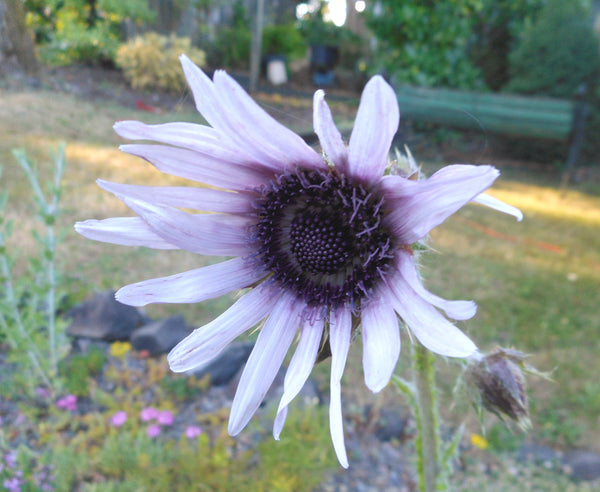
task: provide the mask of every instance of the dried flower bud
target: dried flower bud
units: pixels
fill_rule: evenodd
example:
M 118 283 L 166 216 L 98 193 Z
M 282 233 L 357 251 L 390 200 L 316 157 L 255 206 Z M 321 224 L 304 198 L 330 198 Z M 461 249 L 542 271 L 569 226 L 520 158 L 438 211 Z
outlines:
M 488 410 L 501 417 L 506 416 L 517 422 L 521 428 L 527 429 L 530 424 L 525 386 L 525 378 L 523 373 L 525 354 L 514 350 L 500 348 L 487 355 L 482 357 L 469 369 L 468 378 L 478 390 L 481 404 Z

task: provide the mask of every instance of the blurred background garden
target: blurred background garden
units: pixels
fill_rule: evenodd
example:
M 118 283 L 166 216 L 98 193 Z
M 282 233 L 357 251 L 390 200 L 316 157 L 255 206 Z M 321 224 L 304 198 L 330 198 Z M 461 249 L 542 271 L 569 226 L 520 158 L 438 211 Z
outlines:
M 503 173 L 489 193 L 523 210 L 523 223 L 471 204 L 433 231 L 422 271 L 426 286 L 441 297 L 476 300 L 479 314 L 460 325 L 486 353 L 501 345 L 527 352 L 529 363 L 552 376 L 527 378 L 532 426 L 528 434 L 488 413 L 480 422 L 465 385 L 454 386 L 464 366 L 441 358 L 437 362 L 443 423 L 448 436 L 464 425 L 452 490 L 599 490 L 600 469 L 600 297 L 600 0 L 330 0 L 302 2 L 287 0 L 0 0 L 0 490 L 38 491 L 289 490 L 414 490 L 414 420 L 393 385 L 374 396 L 362 384 L 360 336 L 353 342 L 342 387 L 350 470 L 339 468 L 330 442 L 328 419 L 329 360 L 317 366 L 278 443 L 271 438 L 271 427 L 282 382 L 277 381 L 263 408 L 238 439 L 227 437 L 226 424 L 236 379 L 255 336 L 243 338 L 219 368 L 193 375 L 171 375 L 164 354 L 175 343 L 165 333 L 182 335 L 216 317 L 235 298 L 231 296 L 195 305 L 156 305 L 141 311 L 120 311 L 109 293 L 128 283 L 200 267 L 207 259 L 182 252 L 127 248 L 84 240 L 71 227 L 78 220 L 128 215 L 127 207 L 97 186 L 95 179 L 149 185 L 186 184 L 117 149 L 124 142 L 111 130 L 114 121 L 133 119 L 151 123 L 182 121 L 205 123 L 195 109 L 177 58 L 184 52 L 208 73 L 225 67 L 271 115 L 317 146 L 312 126 L 312 93 L 322 87 L 345 139 L 349 136 L 362 88 L 371 75 L 381 73 L 398 93 L 402 121 L 394 145 L 401 151 L 406 144 L 427 175 L 450 163 L 493 164 Z M 397 373 L 405 371 L 409 342 L 406 334 Z

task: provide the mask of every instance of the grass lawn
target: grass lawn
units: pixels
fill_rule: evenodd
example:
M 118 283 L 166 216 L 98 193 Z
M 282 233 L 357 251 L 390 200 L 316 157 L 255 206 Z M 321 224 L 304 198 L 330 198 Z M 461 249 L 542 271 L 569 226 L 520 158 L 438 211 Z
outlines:
M 474 299 L 480 308 L 475 318 L 461 325 L 484 351 L 499 346 L 518 348 L 532 355 L 530 360 L 539 370 L 553 370 L 554 383 L 530 378 L 530 392 L 534 437 L 549 444 L 586 447 L 600 451 L 600 383 L 593 374 L 600 373 L 599 341 L 600 309 L 600 195 L 591 187 L 559 191 L 557 178 L 520 170 L 507 170 L 490 193 L 522 209 L 525 216 L 523 223 L 475 204 L 468 206 L 431 233 L 432 252 L 423 256 L 423 275 L 430 290 L 446 298 Z M 18 220 L 12 243 L 21 249 L 23 259 L 31 248 L 30 230 L 36 226 L 32 218 L 33 203 L 26 181 L 11 154 L 11 148 L 24 147 L 44 175 L 49 147 L 66 141 L 67 168 L 64 181 L 63 212 L 60 223 L 66 234 L 59 250 L 60 262 L 73 295 L 83 298 L 96 290 L 118 287 L 135 281 L 170 274 L 201 266 L 206 259 L 180 252 L 162 252 L 107 245 L 86 240 L 75 233 L 71 225 L 78 220 L 128 215 L 127 207 L 94 184 L 96 178 L 136 184 L 184 184 L 183 180 L 163 175 L 142 160 L 119 152 L 118 145 L 123 142 L 111 131 L 113 122 L 120 119 L 139 119 L 147 122 L 202 121 L 198 114 L 153 114 L 108 104 L 78 100 L 68 95 L 48 92 L 16 93 L 0 91 L 0 164 L 4 169 L 0 184 L 9 194 L 8 216 Z M 226 297 L 194 306 L 154 306 L 147 308 L 151 317 L 182 312 L 190 325 L 199 325 L 209 320 L 230 303 Z M 344 381 L 348 387 L 353 374 L 362 377 L 360 349 L 353 347 Z M 423 167 L 429 172 L 445 163 L 427 161 Z

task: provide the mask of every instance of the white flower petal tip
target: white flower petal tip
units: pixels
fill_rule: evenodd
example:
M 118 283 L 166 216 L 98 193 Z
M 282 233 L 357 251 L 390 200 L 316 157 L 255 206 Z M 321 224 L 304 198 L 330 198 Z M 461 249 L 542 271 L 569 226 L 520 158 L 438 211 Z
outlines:
M 523 219 L 523 213 L 519 209 L 504 202 L 490 195 L 485 193 L 481 193 L 475 197 L 472 201 L 488 207 L 493 209 L 515 217 L 518 222 L 521 222 Z

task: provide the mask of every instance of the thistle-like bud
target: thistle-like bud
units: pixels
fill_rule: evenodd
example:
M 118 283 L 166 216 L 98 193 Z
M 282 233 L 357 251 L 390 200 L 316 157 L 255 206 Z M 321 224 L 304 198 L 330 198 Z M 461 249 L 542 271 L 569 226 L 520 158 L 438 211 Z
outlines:
M 524 361 L 526 354 L 515 350 L 498 348 L 489 354 L 478 358 L 468 371 L 468 380 L 477 388 L 480 401 L 483 407 L 501 417 L 506 416 L 515 421 L 525 431 L 530 425 L 524 371 L 530 372 Z

